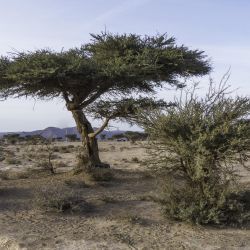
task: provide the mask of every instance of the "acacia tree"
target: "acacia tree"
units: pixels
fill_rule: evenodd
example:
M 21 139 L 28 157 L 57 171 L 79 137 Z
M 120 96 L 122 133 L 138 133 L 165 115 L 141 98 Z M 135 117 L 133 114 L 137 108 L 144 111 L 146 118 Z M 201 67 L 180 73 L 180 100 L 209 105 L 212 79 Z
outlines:
M 128 34 L 118 35 L 104 32 L 98 35 L 91 34 L 92 39 L 90 43 L 85 44 L 78 48 L 71 49 L 67 51 L 56 52 L 48 49 L 39 50 L 32 52 L 24 52 L 12 54 L 7 57 L 2 57 L 0 61 L 0 97 L 5 98 L 12 96 L 16 97 L 27 96 L 43 99 L 63 98 L 67 108 L 72 114 L 83 142 L 84 154 L 87 158 L 89 166 L 100 166 L 101 162 L 98 153 L 98 147 L 96 137 L 107 125 L 110 119 L 121 117 L 125 118 L 133 113 L 133 103 L 138 106 L 152 104 L 157 105 L 157 101 L 149 98 L 134 98 L 135 94 L 153 94 L 156 88 L 163 87 L 165 83 L 178 87 L 184 86 L 177 80 L 181 77 L 201 76 L 210 72 L 210 65 L 203 51 L 191 50 L 184 46 L 177 46 L 173 37 L 169 38 L 165 35 L 149 36 L 141 36 L 134 34 Z M 102 126 L 94 131 L 87 117 L 89 112 L 95 116 L 106 118 Z

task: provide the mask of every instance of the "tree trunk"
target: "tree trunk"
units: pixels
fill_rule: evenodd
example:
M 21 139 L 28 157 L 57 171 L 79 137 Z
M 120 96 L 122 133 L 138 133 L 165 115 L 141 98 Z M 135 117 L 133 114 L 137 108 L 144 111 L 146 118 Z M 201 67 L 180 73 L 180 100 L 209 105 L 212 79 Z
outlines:
M 97 167 L 106 168 L 110 167 L 109 166 L 108 164 L 103 164 L 101 161 L 99 157 L 99 152 L 98 145 L 96 137 L 91 137 L 88 135 L 94 133 L 94 131 L 90 123 L 87 119 L 82 110 L 70 110 L 76 123 L 79 134 L 80 133 L 84 150 L 80 156 L 79 168 L 86 169 L 84 170 L 89 169 Z

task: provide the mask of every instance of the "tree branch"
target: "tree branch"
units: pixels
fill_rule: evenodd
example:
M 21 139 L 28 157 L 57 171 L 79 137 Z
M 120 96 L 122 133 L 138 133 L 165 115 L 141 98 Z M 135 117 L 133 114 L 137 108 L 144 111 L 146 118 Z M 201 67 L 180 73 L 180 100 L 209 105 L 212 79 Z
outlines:
M 63 98 L 65 99 L 66 103 L 70 102 L 68 95 L 66 91 L 63 91 Z
M 81 103 L 80 107 L 83 108 L 87 106 L 93 102 L 99 97 L 101 96 L 101 94 L 105 93 L 107 90 L 100 89 L 88 99 Z
M 88 134 L 88 135 L 90 138 L 94 138 L 95 137 L 103 131 L 108 124 L 111 118 L 112 117 L 107 117 L 109 118 L 106 118 L 102 126 L 93 133 Z

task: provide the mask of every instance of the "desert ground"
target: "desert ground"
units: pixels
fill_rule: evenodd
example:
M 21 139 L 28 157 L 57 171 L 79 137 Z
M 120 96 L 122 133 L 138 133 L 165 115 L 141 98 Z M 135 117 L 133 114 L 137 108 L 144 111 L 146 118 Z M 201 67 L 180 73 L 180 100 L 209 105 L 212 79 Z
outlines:
M 108 141 L 99 143 L 101 160 L 110 164 L 112 168 L 105 174 L 94 178 L 84 174 L 74 174 L 72 170 L 76 163 L 76 155 L 80 142 L 59 142 L 54 144 L 55 149 L 53 153 L 52 162 L 56 172 L 53 176 L 49 171 L 43 168 L 43 163 L 47 156 L 46 148 L 38 145 L 7 145 L 1 146 L 5 156 L 0 162 L 0 249 L 58 249 L 62 250 L 75 249 L 161 249 L 221 249 L 225 250 L 236 249 L 250 249 L 250 227 L 247 225 L 241 228 L 233 227 L 200 226 L 171 220 L 165 217 L 161 206 L 157 200 L 161 192 L 159 188 L 160 180 L 152 176 L 146 167 L 144 162 L 147 157 L 147 151 L 142 141 L 132 144 L 128 142 L 116 142 Z M 59 199 L 64 199 L 70 201 L 71 209 L 67 209 L 67 202 L 60 211 L 53 209 L 52 202 Z M 245 188 L 250 189 L 250 173 L 242 171 L 242 184 Z

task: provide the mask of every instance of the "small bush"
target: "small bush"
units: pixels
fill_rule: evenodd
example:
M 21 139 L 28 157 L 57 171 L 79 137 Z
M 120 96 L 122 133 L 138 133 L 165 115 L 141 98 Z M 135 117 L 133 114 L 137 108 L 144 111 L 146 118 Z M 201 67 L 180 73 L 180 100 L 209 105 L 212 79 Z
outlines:
M 103 147 L 99 149 L 99 152 L 108 152 L 110 150 L 107 148 L 103 148 Z
M 26 172 L 13 172 L 7 171 L 3 171 L 1 172 L 0 173 L 0 179 L 5 180 L 10 180 L 25 179 L 29 177 L 28 173 Z
M 123 214 L 125 215 L 121 215 L 119 216 L 119 220 L 121 220 L 123 222 L 128 223 L 133 225 L 137 225 L 146 226 L 147 223 L 146 222 L 144 219 L 135 215 L 127 214 Z
M 125 151 L 123 150 L 127 148 L 125 147 L 120 147 L 120 152 L 121 152 Z
M 62 153 L 71 153 L 71 151 L 72 147 L 62 146 L 60 147 L 59 148 L 59 152 Z
M 35 165 L 36 169 L 37 168 L 48 170 L 53 174 L 55 174 L 55 170 L 53 165 L 50 161 L 42 160 L 44 161 L 37 162 Z
M 104 196 L 101 198 L 101 202 L 102 201 L 106 203 L 115 203 L 118 201 L 116 199 L 110 196 Z
M 237 195 L 232 193 L 229 188 L 223 184 L 219 185 L 217 184 L 213 187 L 207 187 L 206 193 L 201 192 L 200 188 L 196 186 L 192 186 L 188 183 L 178 187 L 173 183 L 177 180 L 169 181 L 169 179 L 166 183 L 162 203 L 164 207 L 166 214 L 171 217 L 178 220 L 189 221 L 194 222 L 198 224 L 206 224 L 210 223 L 221 224 L 241 224 L 245 221 L 246 217 L 245 218 L 244 204 L 240 202 L 236 199 Z
M 10 158 L 11 157 L 15 157 L 15 152 L 11 150 L 7 149 L 4 149 L 3 152 L 6 157 Z
M 28 158 L 28 159 L 32 160 L 36 158 L 37 158 L 37 153 L 25 153 L 27 154 L 23 154 L 23 156 Z
M 5 160 L 6 163 L 12 165 L 20 165 L 22 162 L 19 160 L 14 158 L 6 157 Z
M 58 146 L 54 146 L 53 149 L 54 152 L 60 152 L 60 148 Z
M 87 212 L 91 210 L 91 206 L 79 195 L 75 194 L 75 192 L 64 189 L 60 187 L 53 188 L 45 187 L 43 189 L 36 194 L 35 203 L 35 207 L 42 209 L 46 211 L 59 212 Z
M 54 162 L 53 166 L 54 164 L 54 168 L 64 168 L 68 167 L 68 165 L 62 161 L 58 161 L 60 162 Z
M 0 174 L 0 178 L 3 180 L 9 180 L 10 179 L 9 174 L 7 171 L 1 171 Z
M 226 95 L 227 86 L 221 84 L 217 90 L 212 84 L 205 98 L 198 98 L 194 92 L 187 93 L 185 100 L 177 100 L 175 106 L 170 107 L 164 111 L 155 110 L 142 116 L 141 121 L 151 138 L 151 147 L 149 163 L 162 176 L 166 175 L 164 195 L 165 201 L 165 210 L 167 214 L 176 219 L 185 220 L 190 220 L 200 224 L 214 223 L 219 224 L 240 222 L 244 216 L 243 211 L 244 204 L 237 201 L 234 194 L 237 190 L 239 164 L 245 167 L 244 163 L 249 159 L 250 141 L 250 123 L 248 119 L 250 112 L 250 99 L 242 97 L 231 97 Z
M 141 161 L 137 158 L 139 157 L 134 157 L 130 160 L 135 163 L 139 163 Z

